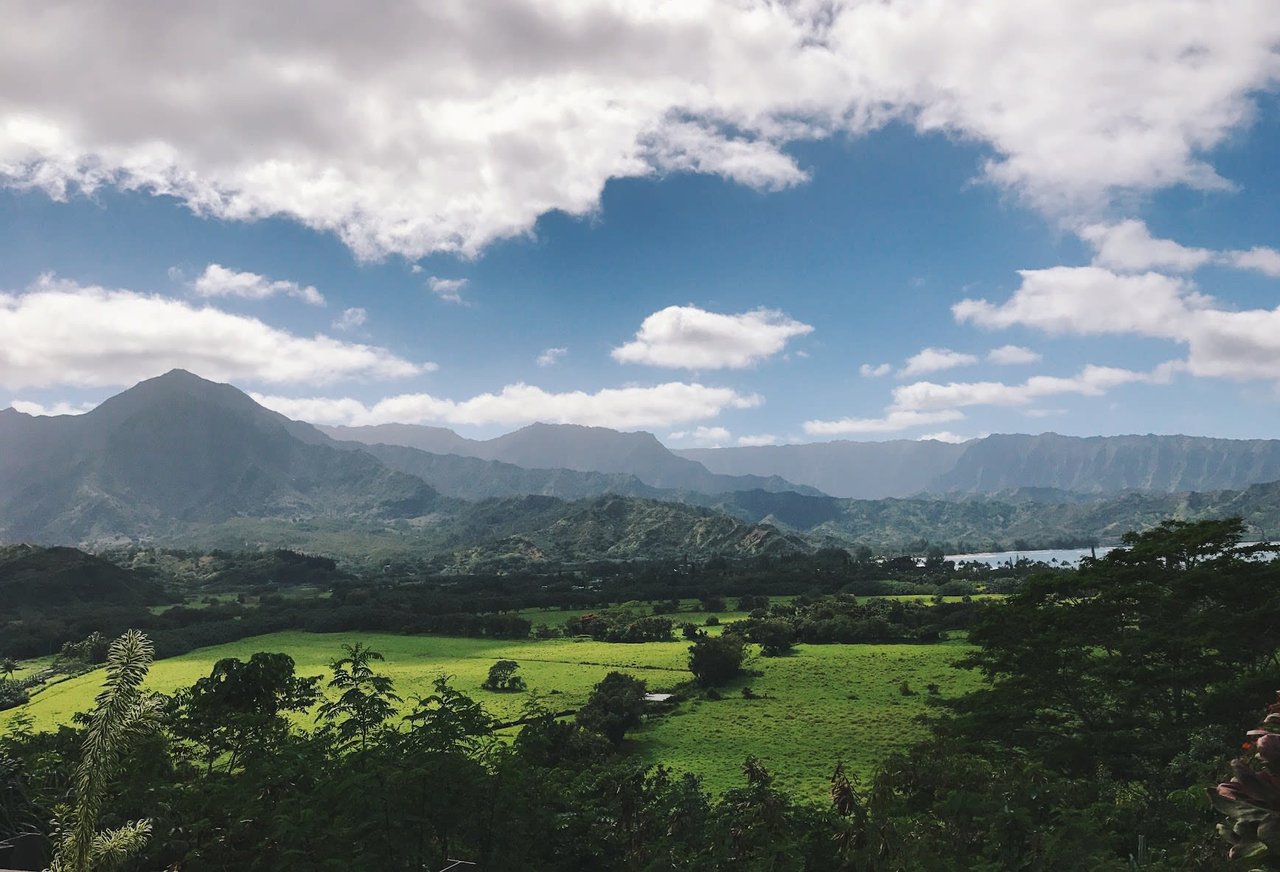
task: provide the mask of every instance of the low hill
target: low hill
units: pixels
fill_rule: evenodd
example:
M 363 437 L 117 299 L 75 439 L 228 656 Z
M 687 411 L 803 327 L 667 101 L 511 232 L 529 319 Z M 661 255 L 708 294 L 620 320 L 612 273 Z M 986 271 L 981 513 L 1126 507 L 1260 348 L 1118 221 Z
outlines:
M 147 605 L 166 601 L 160 584 L 136 572 L 122 568 L 106 560 L 73 548 L 13 545 L 0 547 L 0 601 L 6 610 L 44 609 L 83 605 Z

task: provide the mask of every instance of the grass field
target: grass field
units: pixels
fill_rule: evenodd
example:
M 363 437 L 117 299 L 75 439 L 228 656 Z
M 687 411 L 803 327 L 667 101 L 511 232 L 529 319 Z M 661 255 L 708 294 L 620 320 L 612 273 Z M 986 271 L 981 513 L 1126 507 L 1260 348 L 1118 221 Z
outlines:
M 975 687 L 978 676 L 951 668 L 949 663 L 966 650 L 961 642 L 931 645 L 802 645 L 788 658 L 752 658 L 748 668 L 761 672 L 724 688 L 722 700 L 695 699 L 681 704 L 672 714 L 652 720 L 634 735 L 633 750 L 651 762 L 702 775 L 708 787 L 718 791 L 741 783 L 741 763 L 752 753 L 777 775 L 780 785 L 799 794 L 819 799 L 835 764 L 843 761 L 849 770 L 866 776 L 887 753 L 915 739 L 915 717 L 928 709 L 926 684 L 937 683 L 947 697 Z M 397 691 L 407 700 L 430 691 L 432 680 L 442 672 L 453 676 L 453 685 L 480 700 L 497 717 L 517 716 L 527 694 L 495 694 L 479 687 L 496 659 L 515 659 L 532 692 L 547 694 L 546 703 L 556 709 L 576 708 L 608 670 L 619 669 L 645 679 L 651 690 L 668 689 L 688 679 L 687 642 L 614 644 L 569 639 L 511 642 L 446 637 L 348 633 L 318 634 L 290 632 L 252 638 L 159 661 L 153 665 L 148 685 L 168 693 L 206 676 L 217 658 L 248 657 L 256 651 L 283 651 L 294 657 L 300 674 L 323 675 L 343 642 L 363 641 L 386 656 L 381 668 L 395 680 Z M 27 706 L 0 713 L 0 730 L 16 712 L 27 711 L 37 729 L 53 728 L 90 706 L 103 678 L 100 670 L 51 686 L 36 695 Z M 762 699 L 744 699 L 739 691 L 748 684 Z M 904 697 L 898 688 L 905 680 L 918 694 Z

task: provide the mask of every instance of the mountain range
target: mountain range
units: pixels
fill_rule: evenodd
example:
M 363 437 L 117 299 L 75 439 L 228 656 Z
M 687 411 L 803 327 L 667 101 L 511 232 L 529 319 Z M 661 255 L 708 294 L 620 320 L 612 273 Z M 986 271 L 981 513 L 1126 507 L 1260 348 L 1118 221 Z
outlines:
M 176 370 L 137 385 L 79 416 L 34 417 L 9 409 L 0 412 L 0 541 L 98 545 L 129 541 L 235 544 L 257 547 L 307 545 L 323 550 L 327 545 L 350 552 L 389 547 L 430 553 L 466 551 L 469 566 L 481 555 L 503 555 L 517 536 L 532 544 L 529 553 L 584 560 L 602 557 L 745 554 L 808 550 L 807 541 L 697 506 L 592 493 L 592 488 L 575 488 L 595 501 L 515 495 L 509 486 L 501 498 L 472 502 L 445 495 L 418 476 L 396 470 L 362 447 L 337 442 L 307 423 L 292 421 L 259 405 L 240 390 Z M 610 517 L 608 523 L 588 523 L 595 512 Z
M 841 442 L 683 450 L 677 453 L 723 475 L 775 475 L 817 488 L 833 496 L 866 499 L 920 495 L 989 494 L 1019 488 L 1046 488 L 1085 494 L 1113 494 L 1132 491 L 1167 493 L 1239 489 L 1280 479 L 1280 440 L 1234 440 L 1184 436 L 1144 435 L 1077 437 L 1048 433 L 1036 435 L 993 435 L 956 444 L 931 441 Z
M 0 542 L 103 545 L 131 541 L 232 549 L 281 547 L 372 560 L 407 551 L 457 570 L 529 562 L 797 553 L 828 545 L 866 545 L 887 553 L 927 540 L 984 548 L 1033 543 L 1108 541 L 1168 517 L 1192 518 L 1240 514 L 1263 535 L 1280 527 L 1280 464 L 1280 442 L 1163 437 L 994 436 L 957 445 L 935 442 L 833 443 L 672 453 L 650 434 L 571 426 L 533 425 L 494 440 L 469 440 L 440 427 L 317 428 L 265 409 L 240 390 L 178 370 L 136 385 L 81 416 L 33 417 L 11 409 L 0 411 Z M 910 493 L 907 497 L 829 497 L 829 493 Z
M 791 491 L 817 496 L 824 493 L 820 488 L 793 483 L 775 475 L 716 474 L 699 462 L 675 454 L 648 432 L 622 432 L 600 427 L 535 423 L 491 440 L 469 440 L 448 429 L 415 425 L 393 424 L 362 427 L 322 427 L 316 428 L 335 439 L 371 445 L 393 445 L 417 449 L 436 455 L 452 455 L 499 462 L 529 470 L 553 470 L 628 476 L 653 489 L 689 491 L 707 494 L 752 490 Z M 623 479 L 614 479 L 614 486 L 633 487 Z

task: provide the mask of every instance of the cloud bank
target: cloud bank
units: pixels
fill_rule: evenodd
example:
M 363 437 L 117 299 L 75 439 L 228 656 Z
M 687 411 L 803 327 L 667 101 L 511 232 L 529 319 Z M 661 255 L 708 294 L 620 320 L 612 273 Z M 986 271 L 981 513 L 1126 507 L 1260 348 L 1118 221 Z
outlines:
M 281 216 L 338 236 L 361 258 L 453 252 L 472 256 L 496 240 L 529 233 L 539 216 L 556 209 L 578 217 L 596 211 L 607 180 L 679 172 L 708 173 L 765 191 L 805 182 L 808 173 L 787 153 L 788 144 L 846 133 L 860 136 L 894 122 L 983 144 L 992 156 L 975 169 L 983 178 L 1050 212 L 1080 214 L 1123 192 L 1145 192 L 1180 184 L 1208 190 L 1228 187 L 1204 156 L 1252 117 L 1252 93 L 1277 81 L 1280 22 L 1271 0 L 976 0 L 972 2 L 695 0 L 649 3 L 565 0 L 353 4 L 294 0 L 205 4 L 13 0 L 0 33 L 0 180 L 61 198 L 107 186 L 176 197 L 199 214 L 235 221 Z
M 22 293 L 0 293 L 0 385 L 11 389 L 38 388 L 57 385 L 98 386 L 128 385 L 174 368 L 184 368 L 218 381 L 248 380 L 257 382 L 320 385 L 352 378 L 399 378 L 435 369 L 435 364 L 410 362 L 381 347 L 345 342 L 323 335 L 305 338 L 270 326 L 256 319 L 157 295 L 86 286 L 44 275 Z

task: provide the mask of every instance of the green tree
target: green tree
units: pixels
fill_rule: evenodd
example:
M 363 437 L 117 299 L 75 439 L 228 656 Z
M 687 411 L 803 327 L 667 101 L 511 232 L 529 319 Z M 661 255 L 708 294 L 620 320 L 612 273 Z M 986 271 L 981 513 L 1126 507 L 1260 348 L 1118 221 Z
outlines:
M 180 737 L 198 742 L 206 749 L 208 765 L 225 754 L 229 771 L 247 754 L 269 752 L 288 734 L 289 724 L 282 713 L 306 711 L 319 697 L 317 677 L 300 678 L 295 675 L 295 662 L 284 653 L 257 652 L 247 662 L 234 658 L 219 659 L 208 677 L 200 679 L 190 688 L 176 694 L 172 704 L 174 714 L 172 729 Z
M 11 678 L 18 668 L 18 663 L 13 659 L 7 657 L 0 660 L 0 675 L 7 679 Z
M 394 691 L 394 683 L 388 676 L 376 674 L 371 662 L 384 660 L 383 655 L 358 642 L 353 645 L 346 644 L 342 646 L 347 655 L 331 663 L 333 675 L 327 686 L 329 690 L 338 694 L 337 699 L 328 699 L 319 706 L 317 719 L 325 721 L 336 734 L 340 748 L 349 748 L 358 743 L 362 751 L 367 748 L 370 734 L 384 725 L 396 710 L 396 704 L 403 701 Z
M 586 703 L 577 713 L 576 720 L 584 728 L 604 735 L 615 748 L 620 745 L 627 731 L 639 725 L 642 721 L 645 705 L 646 683 L 632 676 L 616 671 L 609 673 L 595 686 Z
M 116 868 L 145 845 L 151 832 L 151 822 L 146 820 L 133 821 L 111 830 L 98 831 L 98 822 L 111 780 L 115 777 L 123 756 L 134 741 L 155 729 L 160 708 L 156 696 L 142 693 L 141 688 L 154 656 L 154 649 L 144 634 L 131 630 L 110 644 L 107 656 L 105 684 L 89 716 L 81 748 L 81 756 L 74 773 L 72 800 L 57 810 L 55 820 L 55 847 L 49 872 L 91 872 Z
M 733 633 L 726 633 L 718 637 L 706 637 L 698 639 L 689 649 L 689 668 L 700 685 L 707 687 L 714 687 L 722 684 L 739 675 L 745 654 L 745 643 L 741 637 Z
M 526 690 L 526 684 L 523 678 L 515 673 L 520 669 L 518 662 L 510 660 L 498 660 L 490 668 L 486 680 L 481 686 L 488 690 L 499 692 L 520 692 Z

